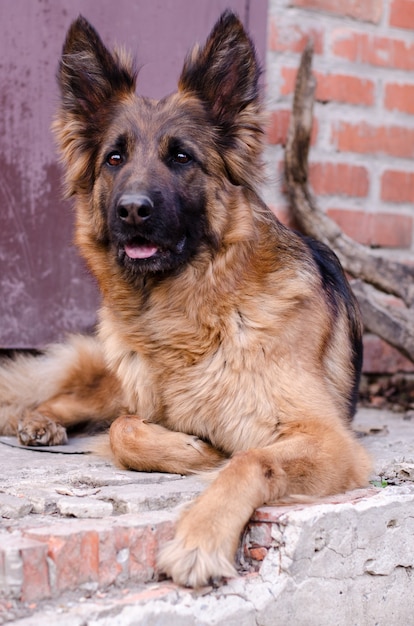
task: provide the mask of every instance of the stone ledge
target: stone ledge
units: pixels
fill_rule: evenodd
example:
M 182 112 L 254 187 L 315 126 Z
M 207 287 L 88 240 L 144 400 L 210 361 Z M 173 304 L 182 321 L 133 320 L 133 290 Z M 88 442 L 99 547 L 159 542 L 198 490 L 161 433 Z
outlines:
M 0 471 L 2 475 L 0 549 L 0 622 L 36 626 L 42 623 L 73 626 L 109 626 L 114 618 L 119 626 L 155 623 L 174 625 L 278 626 L 290 623 L 300 626 L 356 626 L 405 626 L 411 622 L 414 609 L 412 598 L 414 557 L 412 545 L 414 518 L 414 448 L 413 423 L 401 415 L 362 409 L 355 420 L 356 429 L 365 434 L 364 442 L 374 455 L 374 478 L 389 485 L 383 489 L 373 487 L 335 496 L 313 504 L 259 508 L 245 529 L 238 556 L 239 576 L 214 588 L 205 588 L 196 592 L 179 588 L 168 582 L 156 582 L 155 557 L 160 545 L 171 537 L 178 505 L 194 497 L 205 485 L 195 478 L 122 471 L 90 455 L 49 454 L 7 447 L 0 456 Z
M 170 626 L 210 626 L 221 624 L 228 626 L 284 626 L 289 623 L 298 626 L 347 626 L 363 624 L 367 626 L 401 626 L 412 623 L 413 605 L 412 601 L 414 556 L 412 541 L 414 534 L 414 486 L 402 486 L 367 492 L 363 490 L 354 492 L 340 502 L 328 502 L 300 507 L 262 507 L 249 525 L 244 537 L 244 547 L 250 549 L 253 544 L 265 548 L 266 552 L 260 560 L 258 571 L 230 580 L 216 588 L 207 588 L 197 591 L 182 589 L 168 582 L 148 583 L 144 587 L 93 593 L 91 598 L 60 596 L 59 604 L 40 604 L 32 616 L 13 622 L 19 626 L 38 626 L 41 622 L 63 626 L 98 626 L 166 623 Z
M 310 580 L 345 580 L 367 576 L 390 576 L 400 568 L 410 571 L 414 566 L 414 551 L 411 546 L 414 533 L 414 485 L 380 489 L 357 490 L 313 504 L 276 507 L 263 507 L 257 510 L 245 531 L 239 556 L 240 572 L 258 572 L 264 581 L 279 581 L 288 577 L 291 584 L 301 585 Z M 29 602 L 55 597 L 66 591 L 77 589 L 102 590 L 111 585 L 154 582 L 156 554 L 162 544 L 172 537 L 174 513 L 158 511 L 136 515 L 123 515 L 102 520 L 60 520 L 47 525 L 4 532 L 0 536 L 1 585 L 3 596 Z

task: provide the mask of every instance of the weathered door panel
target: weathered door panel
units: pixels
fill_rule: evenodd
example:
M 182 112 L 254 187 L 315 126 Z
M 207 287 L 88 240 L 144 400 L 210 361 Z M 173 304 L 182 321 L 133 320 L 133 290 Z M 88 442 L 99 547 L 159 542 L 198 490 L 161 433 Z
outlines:
M 60 338 L 67 332 L 89 330 L 94 324 L 98 297 L 95 286 L 72 245 L 72 218 L 71 203 L 62 200 L 61 174 L 50 129 L 57 101 L 55 73 L 66 31 L 71 21 L 81 13 L 94 24 L 108 45 L 121 44 L 134 52 L 141 67 L 139 78 L 139 92 L 156 98 L 174 90 L 184 56 L 195 41 L 204 39 L 221 11 L 229 6 L 237 11 L 251 31 L 262 59 L 265 51 L 267 0 L 116 0 L 14 0 L 10 2 L 3 0 L 0 4 L 0 127 L 1 149 L 0 176 L 0 348 L 38 347 Z

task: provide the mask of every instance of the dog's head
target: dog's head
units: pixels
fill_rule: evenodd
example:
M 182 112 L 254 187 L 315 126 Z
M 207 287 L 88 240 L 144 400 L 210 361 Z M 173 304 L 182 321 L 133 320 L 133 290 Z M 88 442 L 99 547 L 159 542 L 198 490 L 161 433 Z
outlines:
M 225 12 L 216 24 L 203 47 L 195 47 L 184 63 L 177 92 L 159 101 L 155 101 L 135 95 L 136 75 L 133 64 L 125 53 L 108 51 L 91 25 L 81 16 L 72 25 L 65 41 L 58 77 L 61 94 L 61 105 L 54 125 L 66 170 L 67 194 L 77 196 L 78 226 L 78 243 L 91 239 L 110 250 L 127 276 L 132 278 L 145 273 L 163 273 L 178 269 L 207 245 L 211 250 L 220 243 L 228 224 L 228 189 L 235 186 L 254 187 L 260 179 L 261 125 L 258 84 L 259 70 L 253 46 L 240 21 L 232 12 Z M 227 189 L 226 201 L 219 200 Z

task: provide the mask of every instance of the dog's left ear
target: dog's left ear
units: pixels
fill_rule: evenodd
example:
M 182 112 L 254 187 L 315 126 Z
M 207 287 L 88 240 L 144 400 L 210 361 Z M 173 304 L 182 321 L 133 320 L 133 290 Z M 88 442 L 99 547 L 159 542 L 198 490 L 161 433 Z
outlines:
M 225 11 L 217 22 L 203 47 L 196 46 L 186 60 L 179 81 L 179 91 L 193 94 L 206 103 L 212 116 L 212 121 L 219 129 L 222 142 L 228 156 L 227 168 L 233 183 L 250 185 L 252 176 L 257 179 L 259 170 L 257 160 L 261 152 L 262 123 L 260 93 L 258 83 L 260 71 L 253 44 L 238 17 L 230 11 Z M 251 173 L 246 171 L 246 161 L 251 157 L 252 162 Z
M 208 102 L 214 117 L 221 124 L 231 123 L 235 115 L 258 98 L 258 79 L 260 74 L 253 44 L 247 35 L 239 18 L 232 12 L 226 10 L 214 27 L 202 49 L 196 46 L 185 62 L 179 82 L 179 89 L 183 91 L 194 91 L 199 98 Z

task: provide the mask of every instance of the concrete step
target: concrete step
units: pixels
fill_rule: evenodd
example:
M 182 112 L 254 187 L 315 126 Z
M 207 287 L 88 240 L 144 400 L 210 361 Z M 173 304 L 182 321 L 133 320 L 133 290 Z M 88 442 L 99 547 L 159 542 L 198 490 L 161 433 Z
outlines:
M 366 434 L 365 442 L 375 455 L 375 485 L 381 485 L 336 496 L 311 505 L 259 508 L 245 530 L 238 554 L 239 577 L 217 587 L 194 591 L 182 589 L 166 581 L 156 581 L 155 560 L 159 547 L 172 536 L 177 508 L 205 487 L 198 478 L 124 472 L 89 454 L 53 454 L 2 445 L 0 468 L 3 478 L 0 496 L 1 529 L 0 534 L 0 621 L 32 626 L 44 623 L 64 625 L 123 624 L 238 624 L 369 625 L 412 624 L 414 580 L 414 424 L 398 415 L 375 411 L 360 411 L 355 425 Z

